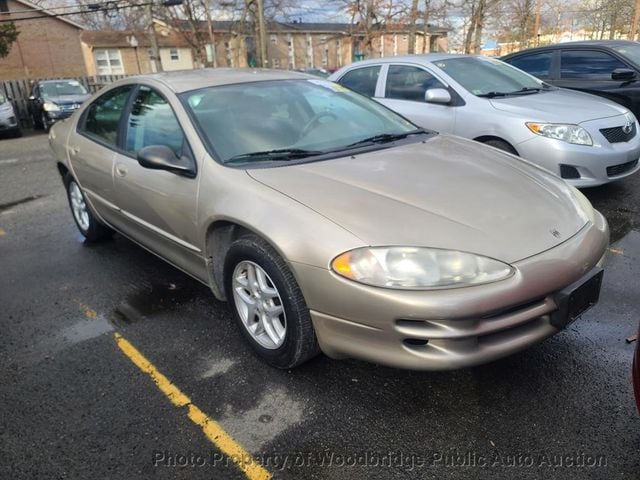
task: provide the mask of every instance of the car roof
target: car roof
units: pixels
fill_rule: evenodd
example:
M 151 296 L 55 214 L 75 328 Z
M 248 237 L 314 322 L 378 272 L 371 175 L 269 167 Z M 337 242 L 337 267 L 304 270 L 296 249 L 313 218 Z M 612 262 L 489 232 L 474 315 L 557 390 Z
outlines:
M 501 58 L 507 58 L 519 55 L 525 53 L 539 52 L 562 49 L 568 47 L 575 48 L 579 48 L 583 47 L 587 48 L 591 47 L 609 48 L 636 45 L 639 43 L 627 40 L 585 40 L 583 41 L 575 41 L 558 43 L 550 45 L 526 49 L 511 53 Z
M 443 53 L 431 53 L 427 54 L 420 54 L 385 57 L 360 61 L 347 66 L 350 67 L 354 65 L 361 66 L 369 64 L 392 63 L 404 62 L 411 63 L 428 63 L 455 58 L 470 57 L 478 57 L 478 55 L 455 54 Z
M 305 79 L 319 79 L 316 77 L 298 72 L 283 70 L 257 69 L 247 68 L 204 68 L 202 69 L 173 71 L 128 77 L 125 83 L 136 83 L 144 79 L 154 80 L 164 84 L 176 93 L 181 93 L 207 87 L 274 80 Z

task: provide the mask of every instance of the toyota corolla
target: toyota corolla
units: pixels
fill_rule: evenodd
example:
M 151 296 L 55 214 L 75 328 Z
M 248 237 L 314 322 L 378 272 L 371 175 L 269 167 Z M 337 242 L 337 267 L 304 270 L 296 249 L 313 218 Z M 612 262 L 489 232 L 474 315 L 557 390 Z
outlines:
M 475 366 L 519 351 L 561 331 L 599 299 L 602 265 L 609 237 L 606 221 L 579 191 L 547 171 L 507 153 L 464 139 L 425 131 L 380 104 L 330 82 L 294 72 L 217 69 L 136 76 L 114 83 L 94 96 L 70 119 L 55 125 L 49 139 L 66 189 L 73 218 L 87 241 L 99 241 L 119 232 L 210 287 L 216 298 L 229 301 L 235 321 L 251 347 L 267 362 L 282 369 L 297 366 L 321 351 L 334 358 L 352 357 L 401 368 L 437 370 Z

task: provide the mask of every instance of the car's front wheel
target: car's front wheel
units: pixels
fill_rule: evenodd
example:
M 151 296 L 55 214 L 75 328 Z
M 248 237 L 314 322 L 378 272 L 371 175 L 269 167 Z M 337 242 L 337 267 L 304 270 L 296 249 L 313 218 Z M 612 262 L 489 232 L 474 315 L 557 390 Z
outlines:
M 71 174 L 67 173 L 64 177 L 64 182 L 70 207 L 75 223 L 82 234 L 88 241 L 95 242 L 110 238 L 113 234 L 113 230 L 103 224 L 95 218 L 87 203 L 84 195 L 78 184 Z
M 319 353 L 319 349 L 308 308 L 298 285 L 286 263 L 268 243 L 251 233 L 233 242 L 227 254 L 225 264 L 225 287 L 234 317 L 244 335 L 256 353 L 270 365 L 283 369 L 293 368 L 307 361 Z

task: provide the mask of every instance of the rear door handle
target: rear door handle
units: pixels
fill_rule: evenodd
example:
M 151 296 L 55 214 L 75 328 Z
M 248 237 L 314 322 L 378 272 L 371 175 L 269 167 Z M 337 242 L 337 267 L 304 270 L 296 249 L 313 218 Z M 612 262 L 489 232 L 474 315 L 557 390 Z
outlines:
M 69 153 L 74 156 L 76 156 L 79 152 L 79 147 L 74 146 L 70 146 L 69 149 Z
M 127 167 L 121 164 L 117 164 L 115 168 L 116 175 L 123 177 L 127 175 L 128 172 Z

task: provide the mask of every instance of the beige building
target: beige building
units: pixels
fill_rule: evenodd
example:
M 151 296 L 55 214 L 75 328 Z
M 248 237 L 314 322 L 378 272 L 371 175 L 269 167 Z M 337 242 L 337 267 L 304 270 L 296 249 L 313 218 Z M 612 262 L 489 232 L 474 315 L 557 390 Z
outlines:
M 79 33 L 84 30 L 83 26 L 65 17 L 55 17 L 53 12 L 41 9 L 27 0 L 0 0 L 0 19 L 7 19 L 16 20 L 15 24 L 20 33 L 16 42 L 12 45 L 8 56 L 0 60 L 0 80 L 7 80 L 31 78 L 62 77 L 82 76 L 87 74 L 80 45 Z M 43 17 L 26 20 L 19 20 L 29 17 Z
M 118 31 L 83 31 L 80 36 L 83 57 L 89 75 L 128 75 L 153 72 L 155 69 L 149 36 L 146 32 Z M 158 34 L 159 53 L 163 70 L 168 71 L 194 68 L 192 51 L 190 47 L 181 36 L 173 34 Z

